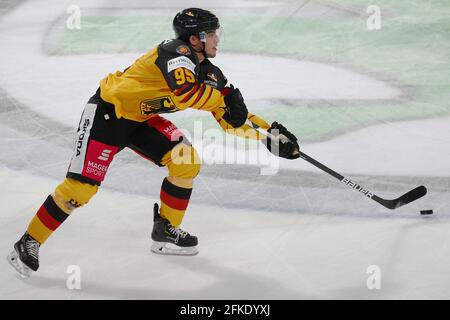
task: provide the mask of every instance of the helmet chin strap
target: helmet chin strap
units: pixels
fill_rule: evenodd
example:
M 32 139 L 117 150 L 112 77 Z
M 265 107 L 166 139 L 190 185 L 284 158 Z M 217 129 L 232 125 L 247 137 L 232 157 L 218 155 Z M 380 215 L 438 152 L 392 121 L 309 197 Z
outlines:
M 203 54 L 205 59 L 208 58 L 205 50 L 206 45 L 205 42 L 201 41 L 200 41 L 202 44 L 202 49 L 200 50 L 198 50 L 194 48 L 194 51 L 198 53 L 202 53 Z
M 202 43 L 202 50 L 198 52 L 200 52 L 204 55 L 205 59 L 208 58 L 205 50 L 206 48 L 206 33 L 203 31 L 202 30 L 199 34 L 199 38 L 201 43 Z
M 208 58 L 207 54 L 205 50 L 206 45 L 205 42 L 202 42 L 202 48 L 201 52 L 202 52 L 206 60 L 207 57 Z

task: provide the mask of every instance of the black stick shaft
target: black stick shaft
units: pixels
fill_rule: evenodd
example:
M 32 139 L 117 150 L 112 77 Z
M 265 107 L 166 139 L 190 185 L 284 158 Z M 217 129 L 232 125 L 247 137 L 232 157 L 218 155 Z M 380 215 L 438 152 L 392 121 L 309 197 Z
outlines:
M 326 166 L 321 163 L 313 158 L 304 153 L 300 151 L 299 150 L 300 157 L 305 160 L 322 170 L 326 172 L 341 181 L 346 178 L 345 177 Z
M 298 153 L 300 158 L 301 158 L 327 173 L 353 189 L 389 209 L 395 209 L 418 199 L 426 195 L 427 191 L 426 186 L 420 186 L 413 189 L 395 199 L 390 200 L 379 197 L 367 189 L 345 177 L 304 153 L 298 150 L 295 150 L 294 154 Z M 250 124 L 256 129 L 261 132 L 259 127 L 269 128 L 270 127 L 263 119 L 259 119 L 260 123 L 258 124 L 250 120 Z M 266 131 L 262 133 L 274 141 L 278 141 L 278 137 L 272 135 L 266 128 Z
M 331 169 L 304 153 L 300 151 L 298 151 L 301 158 L 307 161 L 322 170 L 326 172 L 348 186 L 369 198 L 373 200 L 387 208 L 391 209 L 395 209 L 418 199 L 426 195 L 427 191 L 426 186 L 420 186 L 413 189 L 398 198 L 391 200 L 384 199 L 376 195 L 367 189 L 345 177 Z
M 322 170 L 326 172 L 340 181 L 357 191 L 372 199 L 372 198 L 376 198 L 372 200 L 374 200 L 378 202 L 380 202 L 375 199 L 381 199 L 375 195 L 367 189 L 345 177 L 333 170 L 318 161 L 304 153 L 300 151 L 299 150 L 300 158 L 301 158 L 307 161 Z

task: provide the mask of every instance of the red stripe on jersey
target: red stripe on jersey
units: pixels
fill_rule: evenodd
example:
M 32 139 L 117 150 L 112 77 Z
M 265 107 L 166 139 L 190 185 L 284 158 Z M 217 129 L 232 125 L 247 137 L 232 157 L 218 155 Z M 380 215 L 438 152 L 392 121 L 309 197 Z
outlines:
M 213 88 L 209 87 L 210 91 L 208 96 L 205 101 L 198 109 L 201 109 L 207 102 L 210 98 L 213 92 Z
M 190 86 L 191 86 L 190 84 L 186 84 L 181 87 L 181 88 L 174 90 L 174 93 L 177 97 L 178 96 L 184 93 L 185 90 Z
M 163 202 L 170 207 L 176 210 L 180 210 L 182 211 L 186 210 L 187 207 L 189 202 L 189 199 L 181 199 L 173 196 L 167 193 L 163 190 L 161 190 L 160 197 L 162 202 Z
M 41 222 L 49 229 L 53 231 L 57 229 L 61 224 L 62 223 L 58 221 L 49 214 L 46 208 L 45 208 L 43 204 L 38 211 L 37 214 L 37 215 Z
M 203 84 L 202 84 L 199 89 L 199 93 L 198 93 L 196 98 L 194 102 L 188 107 L 191 108 L 192 108 L 200 99 L 203 95 L 206 89 L 206 86 Z
M 186 96 L 181 102 L 184 103 L 188 101 L 197 91 L 199 87 L 196 83 L 196 85 L 194 87 Z

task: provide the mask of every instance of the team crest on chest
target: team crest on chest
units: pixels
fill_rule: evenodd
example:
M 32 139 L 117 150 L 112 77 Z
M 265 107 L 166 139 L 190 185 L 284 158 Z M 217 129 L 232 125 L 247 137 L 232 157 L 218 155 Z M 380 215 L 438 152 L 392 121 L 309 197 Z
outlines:
M 168 113 L 177 111 L 177 109 L 173 101 L 170 96 L 163 96 L 165 97 L 160 97 L 153 99 L 145 100 L 140 103 L 140 107 L 142 115 L 147 115 L 163 113 Z

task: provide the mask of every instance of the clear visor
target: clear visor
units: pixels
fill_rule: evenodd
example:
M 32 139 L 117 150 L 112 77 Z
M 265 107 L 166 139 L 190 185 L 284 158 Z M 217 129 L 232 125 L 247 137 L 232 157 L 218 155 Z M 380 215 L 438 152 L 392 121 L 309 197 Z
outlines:
M 225 35 L 224 31 L 222 27 L 217 28 L 219 29 L 207 31 L 203 31 L 199 33 L 200 40 L 203 42 L 206 42 L 208 38 L 214 40 L 215 40 L 216 37 L 219 43 L 223 43 L 225 40 Z

